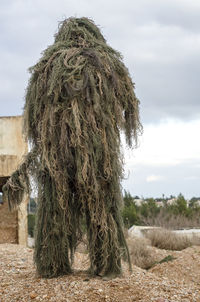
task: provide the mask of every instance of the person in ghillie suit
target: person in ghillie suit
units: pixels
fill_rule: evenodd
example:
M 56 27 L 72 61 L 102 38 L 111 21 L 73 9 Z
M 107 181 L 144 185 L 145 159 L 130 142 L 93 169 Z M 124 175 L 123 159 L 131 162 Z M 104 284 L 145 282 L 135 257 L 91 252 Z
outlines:
M 32 149 L 27 155 L 19 168 L 13 174 L 4 187 L 4 199 L 8 201 L 11 208 L 21 202 L 24 193 L 30 193 L 30 180 L 37 185 L 38 198 L 37 223 L 36 222 L 34 261 L 39 275 L 48 278 L 70 273 L 76 245 L 81 233 L 81 225 L 84 218 L 86 223 L 90 264 L 90 272 L 95 275 L 110 277 L 115 277 L 121 273 L 121 257 L 127 258 L 131 267 L 129 254 L 123 232 L 123 226 L 120 212 L 122 201 L 120 182 L 122 178 L 122 158 L 120 150 L 120 132 L 124 131 L 128 146 L 132 147 L 136 146 L 138 134 L 142 131 L 138 112 L 139 102 L 134 93 L 134 87 L 128 71 L 122 61 L 121 55 L 107 44 L 98 27 L 90 20 L 86 18 L 70 18 L 61 22 L 53 44 L 44 51 L 42 57 L 36 65 L 30 68 L 31 76 L 26 94 L 26 101 L 24 109 L 24 131 Z

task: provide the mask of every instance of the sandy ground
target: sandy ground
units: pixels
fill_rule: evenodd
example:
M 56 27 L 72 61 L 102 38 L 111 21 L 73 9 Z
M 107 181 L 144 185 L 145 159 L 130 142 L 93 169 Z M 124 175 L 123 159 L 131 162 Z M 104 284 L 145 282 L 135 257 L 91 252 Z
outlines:
M 146 302 L 150 301 L 165 302 L 169 301 L 179 302 L 177 301 L 186 302 L 193 301 L 200 302 L 200 247 L 194 247 L 188 248 L 180 252 L 162 251 L 158 250 L 157 253 L 164 256 L 168 255 L 172 255 L 177 258 L 170 262 L 156 265 L 151 269 L 147 271 L 134 266 L 132 273 L 129 273 L 125 264 L 123 264 L 124 272 L 123 277 L 108 281 L 104 281 L 99 278 L 89 278 L 85 270 L 88 268 L 88 262 L 87 255 L 83 253 L 76 253 L 75 262 L 75 270 L 72 275 L 49 279 L 42 279 L 37 277 L 33 263 L 33 251 L 32 249 L 13 244 L 0 244 L 0 302 L 29 301 L 61 301 L 70 302 L 79 301 L 77 302 L 98 301 L 117 302 L 142 301 Z

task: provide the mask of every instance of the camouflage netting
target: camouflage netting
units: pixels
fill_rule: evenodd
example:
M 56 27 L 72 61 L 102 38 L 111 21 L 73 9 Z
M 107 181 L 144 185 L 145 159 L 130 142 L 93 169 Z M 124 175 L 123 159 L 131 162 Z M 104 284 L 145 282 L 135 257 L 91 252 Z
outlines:
M 49 46 L 44 52 L 39 62 L 30 69 L 32 75 L 27 90 L 24 112 L 24 129 L 27 137 L 32 147 L 32 151 L 28 154 L 19 170 L 14 173 L 4 188 L 4 193 L 11 205 L 20 203 L 24 192 L 28 192 L 30 188 L 30 176 L 34 178 L 38 188 L 38 205 L 35 252 L 35 261 L 38 273 L 44 277 L 52 277 L 70 272 L 74 251 L 81 233 L 80 225 L 85 216 L 87 228 L 88 243 L 91 267 L 89 272 L 103 276 L 121 274 L 121 257 L 125 256 L 130 261 L 127 245 L 124 237 L 120 212 L 122 201 L 120 183 L 122 176 L 122 161 L 120 149 L 120 130 L 124 131 L 128 145 L 132 147 L 136 145 L 138 134 L 141 130 L 138 113 L 139 102 L 134 93 L 134 87 L 127 69 L 122 62 L 120 54 L 108 46 L 98 27 L 90 20 L 86 18 L 70 18 L 61 23 L 53 45 Z

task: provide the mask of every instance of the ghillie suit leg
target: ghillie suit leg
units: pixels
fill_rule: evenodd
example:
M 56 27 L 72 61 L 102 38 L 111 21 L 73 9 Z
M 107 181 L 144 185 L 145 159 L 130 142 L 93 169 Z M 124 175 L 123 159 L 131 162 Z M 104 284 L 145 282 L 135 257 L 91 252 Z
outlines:
M 97 220 L 93 216 L 91 218 L 89 208 L 86 212 L 86 215 L 88 232 L 88 236 L 91 268 L 90 266 L 90 273 L 96 275 L 100 276 L 115 277 L 122 273 L 121 266 L 121 257 L 125 254 L 130 264 L 129 254 L 128 250 L 122 229 L 122 224 L 120 214 L 118 210 L 111 208 L 108 215 L 104 210 Z M 98 220 L 103 219 L 105 224 L 100 224 Z
M 116 275 L 121 274 L 121 257 L 126 257 L 130 261 L 128 250 L 124 237 L 120 211 L 122 200 L 120 186 L 120 182 L 122 178 L 122 162 L 120 148 L 120 132 L 124 131 L 127 140 L 127 144 L 131 147 L 137 143 L 137 137 L 141 129 L 138 112 L 139 102 L 135 96 L 133 83 L 119 53 L 108 46 L 98 27 L 90 20 L 86 18 L 71 18 L 62 22 L 55 37 L 55 42 L 45 50 L 39 62 L 30 69 L 32 75 L 27 90 L 24 112 L 24 130 L 36 155 L 30 169 L 28 164 L 18 170 L 16 176 L 11 178 L 5 188 L 8 197 L 16 197 L 16 203 L 20 203 L 21 193 L 26 187 L 23 182 L 31 175 L 35 177 L 35 181 L 38 187 L 38 210 L 35 253 L 35 262 L 39 276 L 50 277 L 71 272 L 70 255 L 72 260 L 80 232 L 80 225 L 84 216 L 87 224 L 88 243 L 91 264 L 90 271 L 101 276 Z
M 66 212 L 60 206 L 58 200 L 58 196 L 56 191 L 56 187 L 54 181 L 50 175 L 47 169 L 40 172 L 39 178 L 38 199 L 37 218 L 36 225 L 35 244 L 34 259 L 37 266 L 37 271 L 40 276 L 47 277 L 52 277 L 67 274 L 71 272 L 71 264 L 69 258 L 69 244 L 66 224 L 67 222 Z

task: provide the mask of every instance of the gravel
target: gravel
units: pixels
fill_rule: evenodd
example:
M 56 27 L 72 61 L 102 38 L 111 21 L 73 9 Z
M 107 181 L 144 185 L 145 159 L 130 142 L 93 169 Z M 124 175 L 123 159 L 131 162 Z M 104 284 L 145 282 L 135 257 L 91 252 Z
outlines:
M 109 281 L 105 281 L 100 278 L 92 278 L 88 276 L 86 271 L 89 265 L 87 254 L 83 253 L 76 253 L 75 257 L 74 272 L 73 274 L 51 279 L 41 279 L 36 275 L 33 260 L 33 249 L 27 248 L 14 244 L 0 244 L 0 302 L 29 301 L 59 301 L 72 302 L 76 301 L 83 302 L 91 301 L 124 302 L 134 301 L 147 302 L 151 301 L 160 302 L 188 302 L 192 301 L 196 302 L 200 302 L 200 247 L 194 247 L 188 248 L 180 252 L 165 251 L 165 254 L 175 255 L 176 259 L 167 263 L 158 264 L 148 271 L 142 269 L 135 266 L 133 268 L 133 272 L 130 274 L 125 263 L 123 266 L 124 272 L 122 277 Z

